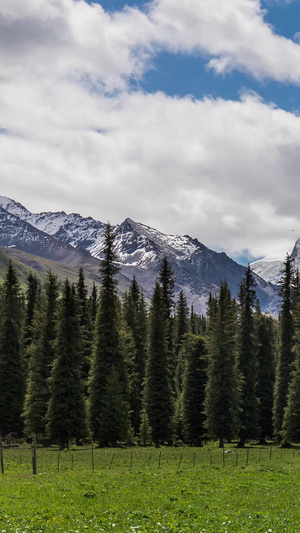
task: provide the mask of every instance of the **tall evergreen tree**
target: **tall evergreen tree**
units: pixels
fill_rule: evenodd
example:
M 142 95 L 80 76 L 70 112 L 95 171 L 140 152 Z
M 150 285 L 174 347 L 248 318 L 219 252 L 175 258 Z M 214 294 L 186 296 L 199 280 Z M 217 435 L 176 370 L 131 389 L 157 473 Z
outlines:
M 50 269 L 47 274 L 45 285 L 45 293 L 39 293 L 37 298 L 32 326 L 33 333 L 32 342 L 30 347 L 29 366 L 24 414 L 25 422 L 25 432 L 28 437 L 36 434 L 37 438 L 46 442 L 46 416 L 50 397 L 49 382 L 50 375 L 55 353 L 54 350 L 54 341 L 56 337 L 57 315 L 57 305 L 59 293 L 59 283 L 55 274 Z
M 237 433 L 239 425 L 240 385 L 240 374 L 238 369 L 237 324 L 237 312 L 235 303 L 231 297 L 227 283 L 223 282 L 221 285 L 219 297 L 215 300 L 215 310 L 209 319 L 208 356 L 208 377 L 206 389 L 205 404 L 205 412 L 207 419 L 205 423 L 208 435 L 214 438 L 218 438 L 220 447 L 224 447 L 224 439 L 231 440 Z
M 189 311 L 184 291 L 181 288 L 176 306 L 175 323 L 174 331 L 175 329 L 174 363 L 176 367 L 175 372 L 175 392 L 176 396 L 175 403 L 175 410 L 174 425 L 176 434 L 179 439 L 183 439 L 182 416 L 182 386 L 184 363 L 184 352 L 181 351 L 181 347 L 184 336 L 188 332 L 189 322 Z
M 85 281 L 84 273 L 82 268 L 79 269 L 78 280 L 76 286 L 76 294 L 78 303 L 79 325 L 81 333 L 82 353 L 82 376 L 85 386 L 85 390 L 87 394 L 87 386 L 90 370 L 92 349 L 93 337 L 93 324 L 90 313 L 88 295 L 88 290 Z
M 181 289 L 179 293 L 178 300 L 176 305 L 175 324 L 175 350 L 176 358 L 178 358 L 178 354 L 180 350 L 183 337 L 188 331 L 189 323 L 189 311 L 186 298 L 183 290 Z
M 166 255 L 164 254 L 159 272 L 158 279 L 161 285 L 164 302 L 166 335 L 168 354 L 167 356 L 168 360 L 168 371 L 170 376 L 171 384 L 174 394 L 176 387 L 176 364 L 174 340 L 174 291 L 175 279 L 173 270 Z
M 274 392 L 275 370 L 275 330 L 274 319 L 270 316 L 264 315 L 260 310 L 258 305 L 254 316 L 257 334 L 258 348 L 257 358 L 258 360 L 258 368 L 256 393 L 259 403 L 259 431 L 260 443 L 265 443 L 267 437 L 271 438 L 273 435 L 273 425 L 272 421 L 273 403 Z
M 243 447 L 246 439 L 256 438 L 259 434 L 258 419 L 258 401 L 256 395 L 257 369 L 258 364 L 257 359 L 257 342 L 255 332 L 254 316 L 253 311 L 256 301 L 256 294 L 254 288 L 254 278 L 249 264 L 245 271 L 245 275 L 240 284 L 239 297 L 239 367 L 242 379 L 241 401 L 240 422 L 240 437 L 239 446 Z
M 300 302 L 298 302 L 295 307 L 294 320 L 294 328 L 295 332 L 294 339 L 295 344 L 294 349 L 295 357 L 290 378 L 290 382 L 287 397 L 287 404 L 284 411 L 282 434 L 282 443 L 299 442 L 300 438 L 300 393 L 299 395 L 300 387 Z
M 287 396 L 291 378 L 292 365 L 294 360 L 293 347 L 294 330 L 293 315 L 293 293 L 292 289 L 293 269 L 291 257 L 288 254 L 284 263 L 284 269 L 280 284 L 280 293 L 282 302 L 279 320 L 279 344 L 276 371 L 274 395 L 274 408 L 273 412 L 274 434 L 278 441 L 281 439 L 281 435 L 284 412 L 287 404 Z
M 206 347 L 203 338 L 197 335 L 187 334 L 183 340 L 180 352 L 184 363 L 184 367 L 182 391 L 182 415 L 184 440 L 189 444 L 200 447 L 204 431 L 204 425 L 205 419 L 204 410 L 205 390 L 207 378 L 207 366 Z
M 163 295 L 165 304 L 165 311 L 168 318 L 171 317 L 172 311 L 174 308 L 174 288 L 175 282 L 174 273 L 169 261 L 166 255 L 164 255 L 162 261 L 159 273 L 159 281 L 161 285 L 163 291 Z
M 93 281 L 93 285 L 91 294 L 89 300 L 89 308 L 90 316 L 93 327 L 94 327 L 97 313 L 98 303 L 98 293 L 97 288 L 94 282 Z
M 21 299 L 19 283 L 16 272 L 10 261 L 4 280 L 0 321 L 0 435 L 5 436 L 12 432 L 15 436 L 20 437 L 23 429 L 23 421 L 21 417 L 23 409 L 25 389 L 24 368 L 24 361 L 22 356 L 21 337 L 22 322 L 21 313 Z
M 28 353 L 27 350 L 31 343 L 33 334 L 32 325 L 36 300 L 39 288 L 39 284 L 37 280 L 36 275 L 34 275 L 30 272 L 27 279 L 26 302 L 26 314 L 25 323 L 24 340 L 24 344 L 25 356 L 28 357 Z
M 103 259 L 100 266 L 101 284 L 99 303 L 95 328 L 95 341 L 91 369 L 89 390 L 90 394 L 89 405 L 90 422 L 94 439 L 102 446 L 109 446 L 117 440 L 122 440 L 126 437 L 124 431 L 124 409 L 127 414 L 127 426 L 129 430 L 128 393 L 125 362 L 121 350 L 119 324 L 120 320 L 120 315 L 117 291 L 117 281 L 115 277 L 120 268 L 116 265 L 117 256 L 115 250 L 113 226 L 107 224 L 104 237 Z M 119 396 L 123 399 L 119 403 L 119 413 L 114 409 L 110 409 L 111 396 L 110 394 L 112 381 L 117 388 Z M 106 422 L 106 415 L 109 411 L 116 418 L 110 422 L 114 428 L 113 435 L 109 433 L 109 428 Z M 115 431 L 119 420 L 119 432 Z
M 131 414 L 131 423 L 136 435 L 139 431 L 141 422 L 142 400 L 142 387 L 145 375 L 147 331 L 147 314 L 143 294 L 134 277 L 127 293 L 125 293 L 123 307 L 123 315 L 126 326 L 132 337 L 133 345 L 131 349 L 130 365 L 129 369 L 130 379 L 130 399 L 129 399 Z
M 164 292 L 157 281 L 151 301 L 149 321 L 149 334 L 144 396 L 144 405 L 148 418 L 152 433 L 152 439 L 157 447 L 162 442 L 167 441 L 171 438 L 172 434 L 171 422 L 173 414 L 173 409 L 172 392 L 169 378 L 167 354 L 168 354 L 167 346 L 166 323 L 164 319 L 166 314 Z
M 198 325 L 197 314 L 195 313 L 193 304 L 192 303 L 191 308 L 189 323 L 189 329 L 192 334 L 198 334 Z
M 70 286 L 66 279 L 59 311 L 57 337 L 54 344 L 55 356 L 50 379 L 50 397 L 47 415 L 47 427 L 51 441 L 59 444 L 61 448 L 68 447 L 70 440 L 75 439 L 78 443 L 88 437 L 87 419 L 82 377 L 82 348 L 80 328 L 80 321 L 78 312 L 74 286 Z

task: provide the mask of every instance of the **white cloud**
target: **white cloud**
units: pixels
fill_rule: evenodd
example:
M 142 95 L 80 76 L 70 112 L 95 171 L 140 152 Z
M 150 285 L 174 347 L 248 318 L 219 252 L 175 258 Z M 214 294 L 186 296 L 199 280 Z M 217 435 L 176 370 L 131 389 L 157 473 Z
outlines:
M 292 227 L 300 234 L 299 213 L 300 187 L 298 176 L 300 146 L 300 118 L 267 105 L 252 95 L 245 96 L 241 102 L 206 99 L 200 102 L 189 99 L 170 98 L 163 94 L 147 95 L 142 93 L 122 94 L 112 100 L 101 96 L 92 99 L 81 90 L 70 92 L 71 100 L 70 105 L 65 105 L 66 95 L 63 90 L 56 97 L 56 108 L 49 107 L 49 101 L 39 102 L 39 114 L 34 115 L 34 99 L 30 102 L 34 123 L 32 130 L 21 136 L 2 135 L 2 193 L 11 195 L 35 210 L 59 208 L 79 212 L 116 223 L 128 216 L 167 232 L 188 233 L 213 247 L 223 247 L 231 253 L 240 253 L 246 246 L 255 257 L 271 251 L 294 236 L 289 234 Z M 26 111 L 19 106 L 13 123 L 22 131 L 22 119 Z M 28 128 L 29 108 L 23 129 Z
M 288 81 L 299 84 L 300 78 L 300 47 L 297 43 L 275 34 L 270 26 L 264 22 L 264 13 L 258 0 L 154 0 L 148 4 L 148 10 L 143 12 L 136 8 L 127 8 L 119 13 L 107 14 L 99 4 L 89 5 L 82 0 L 32 0 L 28 3 L 21 0 L 2 0 L 0 10 L 0 42 L 1 76 L 18 79 L 25 73 L 29 76 L 52 76 L 89 82 L 99 89 L 103 87 L 107 90 L 126 88 L 125 80 L 131 77 L 140 77 L 149 66 L 149 61 L 158 49 L 165 48 L 174 52 L 197 53 L 212 56 L 207 65 L 219 74 L 234 69 L 243 70 L 258 78 L 270 78 L 280 81 Z
M 300 234 L 299 208 L 300 186 L 298 179 L 300 132 L 300 117 L 265 104 L 256 95 L 244 94 L 240 102 L 206 99 L 197 102 L 191 98 L 170 98 L 162 93 L 151 95 L 128 91 L 128 78 L 141 76 L 159 49 L 165 48 L 177 52 L 207 54 L 212 58 L 208 64 L 218 72 L 234 68 L 246 70 L 255 76 L 300 82 L 300 46 L 276 35 L 265 23 L 259 1 L 252 0 L 158 0 L 149 5 L 147 11 L 128 9 L 116 14 L 108 14 L 98 5 L 90 6 L 83 1 L 65 0 L 2 0 L 0 10 L 0 133 L 1 193 L 12 197 L 34 210 L 65 209 L 116 223 L 128 216 L 167 232 L 188 233 L 213 247 L 220 247 L 237 254 L 248 247 L 253 255 L 263 255 L 294 238 L 290 227 Z

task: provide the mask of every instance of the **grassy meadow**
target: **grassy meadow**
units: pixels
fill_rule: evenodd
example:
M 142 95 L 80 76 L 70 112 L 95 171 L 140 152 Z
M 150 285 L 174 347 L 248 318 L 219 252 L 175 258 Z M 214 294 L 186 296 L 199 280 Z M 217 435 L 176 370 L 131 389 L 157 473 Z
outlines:
M 279 533 L 300 531 L 300 455 L 298 449 L 261 448 L 255 447 L 243 450 L 232 449 L 232 453 L 223 454 L 218 448 L 204 447 L 200 449 L 185 448 L 107 449 L 72 449 L 60 453 L 54 448 L 37 450 L 37 475 L 32 475 L 31 449 L 3 449 L 4 474 L 0 477 L 0 533 L 85 532 L 134 533 L 170 532 L 221 533 Z

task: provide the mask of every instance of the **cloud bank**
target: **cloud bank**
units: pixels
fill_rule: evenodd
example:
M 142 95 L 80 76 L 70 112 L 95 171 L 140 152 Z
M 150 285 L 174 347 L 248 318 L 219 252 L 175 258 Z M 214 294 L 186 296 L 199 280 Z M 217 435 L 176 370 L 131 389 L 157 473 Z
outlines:
M 155 0 L 145 5 L 143 10 L 128 8 L 110 15 L 98 4 L 89 5 L 81 0 L 2 0 L 0 11 L 0 126 L 1 193 L 13 197 L 33 210 L 63 209 L 93 216 L 103 221 L 120 222 L 127 216 L 167 232 L 188 234 L 215 248 L 224 249 L 231 255 L 249 254 L 249 258 L 267 254 L 280 247 L 290 248 L 295 237 L 291 229 L 300 234 L 299 204 L 300 190 L 298 175 L 300 147 L 300 118 L 261 100 L 257 94 L 245 93 L 238 102 L 215 99 L 172 98 L 163 93 L 149 94 L 132 87 L 132 80 L 141 80 L 145 72 L 155 65 L 155 57 L 161 50 L 207 57 L 207 67 L 222 75 L 234 69 L 246 72 L 255 78 L 300 84 L 300 45 L 280 36 L 264 21 L 264 13 L 258 0 Z

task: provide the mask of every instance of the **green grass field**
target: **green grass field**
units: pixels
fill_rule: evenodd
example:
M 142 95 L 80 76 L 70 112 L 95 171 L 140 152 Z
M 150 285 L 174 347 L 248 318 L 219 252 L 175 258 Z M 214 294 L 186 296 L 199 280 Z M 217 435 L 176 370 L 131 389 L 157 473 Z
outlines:
M 155 532 L 238 533 L 279 533 L 300 531 L 300 458 L 299 449 L 260 448 L 252 447 L 249 452 L 232 448 L 233 452 L 225 455 L 217 448 L 205 447 L 201 449 L 184 448 L 140 449 L 93 449 L 76 449 L 58 453 L 57 449 L 38 449 L 37 456 L 38 475 L 32 475 L 31 449 L 4 449 L 3 457 L 5 470 L 0 479 L 0 533 L 47 532 L 131 532 L 150 533 Z

